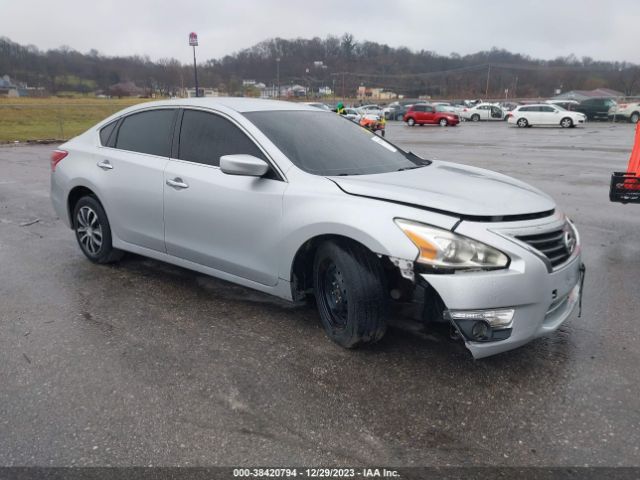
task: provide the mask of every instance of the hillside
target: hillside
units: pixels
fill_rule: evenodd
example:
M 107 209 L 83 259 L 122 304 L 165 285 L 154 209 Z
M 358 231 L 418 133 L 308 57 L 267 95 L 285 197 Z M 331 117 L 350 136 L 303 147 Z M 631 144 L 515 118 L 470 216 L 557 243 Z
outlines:
M 231 94 L 243 94 L 242 79 L 250 79 L 274 86 L 279 79 L 281 86 L 296 83 L 315 90 L 322 86 L 331 86 L 338 95 L 352 95 L 359 85 L 382 87 L 407 96 L 429 95 L 446 97 L 504 97 L 507 88 L 511 97 L 532 97 L 553 95 L 555 90 L 588 89 L 606 87 L 621 91 L 629 95 L 640 93 L 640 67 L 629 63 L 596 61 L 590 58 L 563 57 L 550 60 L 536 59 L 497 48 L 468 55 L 441 55 L 428 50 L 413 51 L 402 47 L 396 48 L 370 41 L 356 41 L 349 33 L 339 37 L 300 39 L 272 39 L 261 42 L 252 47 L 218 59 L 209 59 L 199 64 L 200 86 L 218 88 Z M 192 65 L 183 65 L 175 59 L 162 59 L 154 61 L 145 56 L 117 57 L 103 55 L 93 49 L 85 54 L 66 47 L 43 51 L 32 45 L 24 46 L 0 37 L 0 76 L 7 74 L 16 81 L 45 88 L 50 93 L 108 91 L 111 86 L 120 82 L 133 82 L 146 93 L 175 94 L 182 88 L 193 86 Z M 202 57 L 207 50 L 201 49 L 199 53 Z

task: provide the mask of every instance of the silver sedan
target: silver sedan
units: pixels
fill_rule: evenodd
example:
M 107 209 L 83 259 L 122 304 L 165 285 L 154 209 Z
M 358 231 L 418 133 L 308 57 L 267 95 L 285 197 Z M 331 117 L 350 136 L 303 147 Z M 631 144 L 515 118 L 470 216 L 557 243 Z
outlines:
M 74 231 L 80 248 L 89 260 L 101 264 L 117 261 L 126 252 L 133 252 L 207 274 L 292 301 L 314 297 L 326 335 L 345 348 L 376 342 L 383 337 L 393 303 L 413 303 L 416 320 L 425 324 L 448 322 L 476 358 L 510 350 L 559 327 L 575 309 L 581 294 L 582 263 L 579 235 L 574 225 L 543 192 L 510 177 L 477 168 L 419 158 L 334 113 L 292 103 L 241 98 L 217 99 L 196 98 L 142 104 L 123 110 L 59 147 L 51 157 L 51 198 L 57 214 Z

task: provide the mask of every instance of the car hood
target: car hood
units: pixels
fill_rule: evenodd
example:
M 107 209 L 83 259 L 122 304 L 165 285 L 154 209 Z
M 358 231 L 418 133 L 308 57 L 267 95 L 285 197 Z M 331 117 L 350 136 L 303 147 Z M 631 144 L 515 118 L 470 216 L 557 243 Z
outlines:
M 397 172 L 369 175 L 330 177 L 345 193 L 412 205 L 464 217 L 498 217 L 527 215 L 550 211 L 555 208 L 555 203 L 550 197 L 539 190 L 525 183 L 504 175 L 487 170 L 443 161 L 434 161 L 429 166 Z

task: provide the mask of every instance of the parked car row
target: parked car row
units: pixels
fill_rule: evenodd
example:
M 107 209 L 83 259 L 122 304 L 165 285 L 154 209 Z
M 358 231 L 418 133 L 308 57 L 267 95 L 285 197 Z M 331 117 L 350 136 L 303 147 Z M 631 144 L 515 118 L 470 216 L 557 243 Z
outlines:
M 539 125 L 555 125 L 565 128 L 575 127 L 591 120 L 627 121 L 636 124 L 640 119 L 640 100 L 636 99 L 619 103 L 609 98 L 590 98 L 580 102 L 568 99 L 550 100 L 539 103 L 529 103 L 520 105 L 512 102 L 491 103 L 478 100 L 426 102 L 422 100 L 410 99 L 396 101 L 383 108 L 376 104 L 365 105 L 346 109 L 345 116 L 359 124 L 365 117 L 377 116 L 381 119 L 403 121 L 409 126 L 432 124 L 444 126 L 454 126 L 463 121 L 477 122 L 482 121 L 506 121 L 521 128 Z M 309 105 L 324 109 L 332 109 L 324 104 L 309 103 Z

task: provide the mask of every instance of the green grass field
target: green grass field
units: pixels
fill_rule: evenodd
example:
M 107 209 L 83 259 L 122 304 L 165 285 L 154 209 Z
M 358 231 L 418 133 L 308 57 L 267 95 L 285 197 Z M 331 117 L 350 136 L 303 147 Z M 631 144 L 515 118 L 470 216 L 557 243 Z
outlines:
M 77 135 L 106 117 L 128 106 L 150 100 L 137 98 L 115 99 L 98 99 L 90 98 L 0 98 L 0 143 L 11 143 L 16 141 L 51 140 L 65 140 Z

